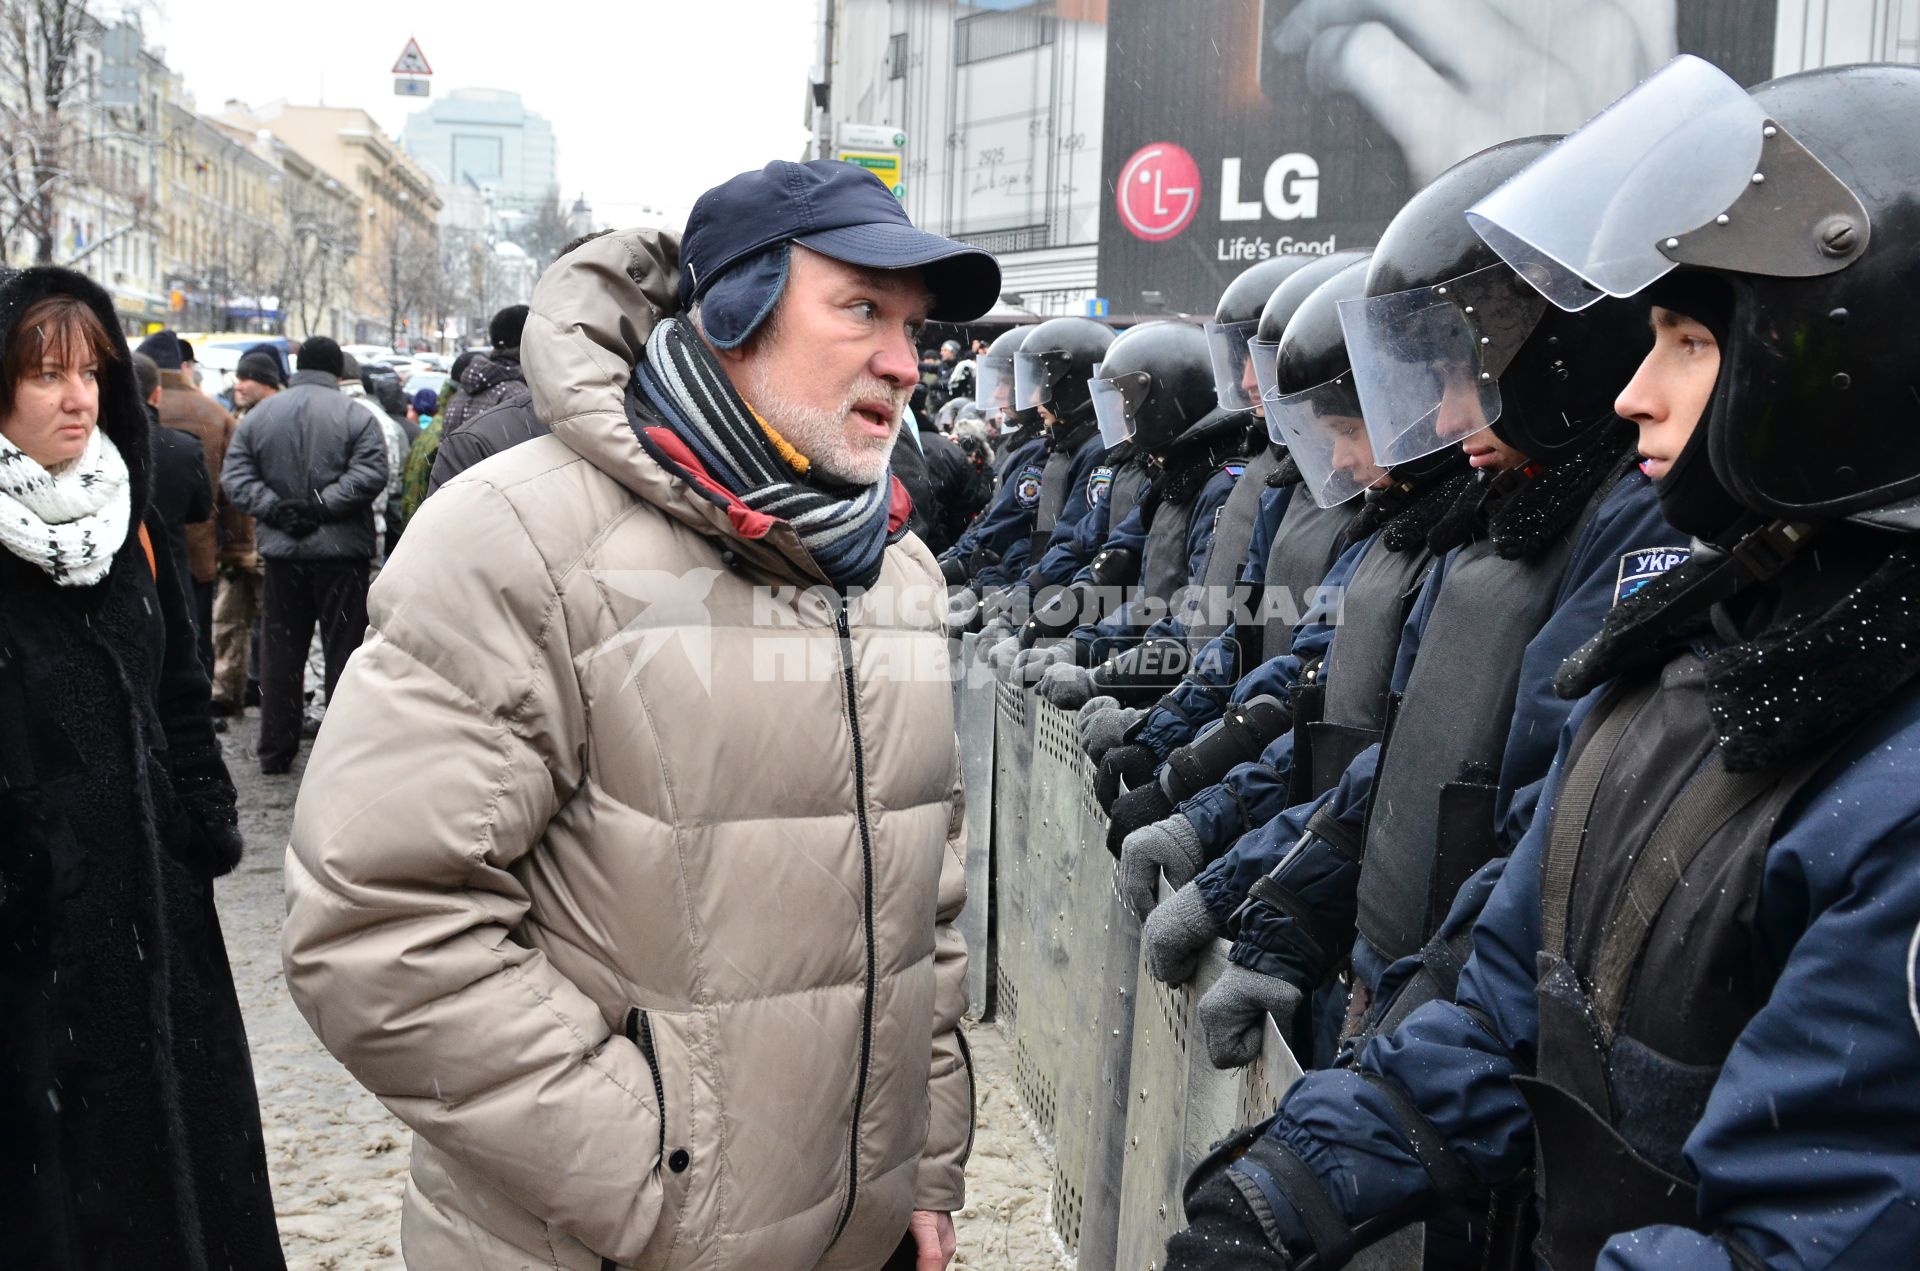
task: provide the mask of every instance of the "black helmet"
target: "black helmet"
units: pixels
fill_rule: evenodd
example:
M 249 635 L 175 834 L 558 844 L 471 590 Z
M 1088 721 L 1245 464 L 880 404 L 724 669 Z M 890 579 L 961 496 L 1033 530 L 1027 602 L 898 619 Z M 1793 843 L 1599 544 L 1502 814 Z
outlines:
M 1015 357 L 1015 405 L 1026 410 L 1045 404 L 1056 418 L 1068 423 L 1080 423 L 1092 413 L 1087 381 L 1115 338 L 1113 330 L 1089 318 L 1069 317 L 1051 319 L 1030 328 Z
M 1352 265 L 1366 260 L 1369 253 L 1359 250 L 1347 250 L 1317 258 L 1288 278 L 1271 293 L 1260 312 L 1250 350 L 1253 358 L 1257 381 L 1263 397 L 1276 393 L 1278 346 L 1287 325 L 1304 300 L 1323 284 Z
M 1152 321 L 1132 328 L 1115 339 L 1089 386 L 1104 441 L 1110 446 L 1131 437 L 1140 451 L 1162 455 L 1215 411 L 1214 386 L 1206 335 L 1200 327 L 1177 321 Z
M 1914 426 L 1920 375 L 1909 326 L 1920 287 L 1920 167 L 1908 122 L 1920 116 L 1920 69 L 1896 64 L 1826 68 L 1765 83 L 1749 94 L 1711 64 L 1684 55 L 1616 102 L 1533 167 L 1472 209 L 1474 227 L 1561 308 L 1579 309 L 1601 295 L 1639 295 L 1678 266 L 1720 281 L 1732 298 L 1717 384 L 1704 424 L 1714 473 L 1740 503 L 1763 516 L 1792 520 L 1849 519 L 1900 530 L 1920 531 L 1920 429 Z M 1815 445 L 1838 452 L 1810 462 Z
M 1014 358 L 1032 326 L 1015 326 L 997 337 L 976 361 L 975 374 L 975 399 L 989 419 L 996 418 L 1000 412 L 1013 413 L 1014 373 Z
M 1559 313 L 1473 231 L 1465 212 L 1553 147 L 1556 137 L 1535 137 L 1502 143 L 1469 157 L 1440 175 L 1397 213 L 1374 250 L 1365 300 L 1343 310 L 1354 367 L 1376 454 L 1386 463 L 1403 463 L 1454 445 L 1491 424 L 1500 439 L 1534 460 L 1548 464 L 1573 452 L 1597 430 L 1614 422 L 1613 402 L 1645 354 L 1650 338 L 1640 307 L 1614 302 L 1575 314 Z
M 1222 409 L 1230 411 L 1258 410 L 1258 388 L 1249 364 L 1248 341 L 1254 337 L 1262 308 L 1275 290 L 1299 270 L 1322 258 L 1294 253 L 1263 261 L 1243 271 L 1227 286 L 1218 303 L 1214 319 L 1205 326 L 1213 372 L 1217 402 Z
M 1771 118 L 1858 198 L 1865 219 L 1851 228 L 1865 246 L 1838 271 L 1804 278 L 1730 266 L 1712 271 L 1733 285 L 1732 324 L 1708 428 L 1713 467 L 1737 499 L 1766 516 L 1790 519 L 1844 517 L 1890 529 L 1920 531 L 1920 360 L 1911 327 L 1920 290 L 1920 155 L 1914 145 L 1914 121 L 1920 120 L 1920 67 L 1876 64 L 1812 71 L 1761 84 L 1751 94 Z M 1799 226 L 1805 236 L 1841 236 L 1844 213 L 1831 213 Z M 1809 463 L 1811 447 L 1837 445 L 1845 452 Z M 1790 176 L 1793 168 L 1779 162 L 1775 176 Z M 1775 161 L 1763 149 L 1762 170 Z
M 1326 508 L 1347 501 L 1376 483 L 1385 474 L 1374 460 L 1336 309 L 1340 301 L 1363 296 L 1367 271 L 1365 261 L 1355 261 L 1303 297 L 1284 330 L 1277 351 L 1275 395 L 1266 401 L 1266 421 L 1271 438 L 1287 447 L 1317 503 Z

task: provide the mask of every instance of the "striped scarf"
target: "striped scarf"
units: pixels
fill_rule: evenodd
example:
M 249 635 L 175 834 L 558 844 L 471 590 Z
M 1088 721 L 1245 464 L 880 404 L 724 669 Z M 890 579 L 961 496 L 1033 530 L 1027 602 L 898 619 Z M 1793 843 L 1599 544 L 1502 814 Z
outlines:
M 840 496 L 800 479 L 769 433 L 735 391 L 698 333 L 681 319 L 665 319 L 655 326 L 629 385 L 629 413 L 632 418 L 635 399 L 685 443 L 713 479 L 749 509 L 788 523 L 829 580 L 838 588 L 869 587 L 877 580 L 888 541 L 892 478 L 890 472 L 875 484 Z

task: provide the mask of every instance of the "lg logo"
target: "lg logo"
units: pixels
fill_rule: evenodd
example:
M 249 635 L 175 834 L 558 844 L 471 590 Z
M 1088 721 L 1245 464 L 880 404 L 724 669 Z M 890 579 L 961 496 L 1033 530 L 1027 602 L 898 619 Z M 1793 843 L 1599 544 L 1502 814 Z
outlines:
M 1180 234 L 1195 219 L 1202 196 L 1198 165 L 1189 152 L 1174 143 L 1153 143 L 1138 150 L 1123 166 L 1116 186 L 1116 205 L 1124 225 L 1136 237 L 1149 242 L 1163 242 Z M 1224 222 L 1254 221 L 1266 216 L 1279 221 L 1311 220 L 1318 218 L 1320 173 L 1316 160 L 1304 153 L 1288 153 L 1269 164 L 1256 198 L 1243 197 L 1243 160 L 1239 156 L 1222 159 L 1218 218 Z
M 1123 165 L 1116 188 L 1116 206 L 1122 222 L 1135 237 L 1151 242 L 1161 242 L 1176 236 L 1190 224 L 1199 209 L 1200 181 L 1198 166 L 1189 152 L 1173 143 L 1154 143 L 1140 149 Z

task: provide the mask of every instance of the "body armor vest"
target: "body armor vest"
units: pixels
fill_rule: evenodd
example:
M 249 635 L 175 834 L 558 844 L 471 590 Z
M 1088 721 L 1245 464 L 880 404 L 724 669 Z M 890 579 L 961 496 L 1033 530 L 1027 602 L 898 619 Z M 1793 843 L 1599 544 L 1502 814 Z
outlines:
M 1188 582 L 1188 543 L 1192 517 L 1197 504 L 1197 500 L 1178 505 L 1161 502 L 1154 508 L 1143 548 L 1140 585 L 1143 594 L 1170 603 Z
M 1226 600 L 1235 590 L 1250 547 L 1268 477 L 1278 468 L 1281 454 L 1268 444 L 1246 459 L 1244 471 L 1221 508 L 1216 519 L 1200 583 L 1204 590 L 1200 604 L 1187 628 L 1189 648 L 1196 652 L 1225 629 L 1228 616 Z
M 1542 1225 L 1535 1251 L 1542 1264 L 1560 1271 L 1590 1267 L 1611 1235 L 1659 1223 L 1697 1228 L 1696 1177 L 1682 1154 L 1733 1044 L 1772 990 L 1770 960 L 1750 926 L 1766 854 L 1780 816 L 1832 749 L 1760 772 L 1728 774 L 1716 753 L 1702 661 L 1686 652 L 1657 673 L 1615 686 L 1585 722 L 1568 755 L 1542 865 L 1542 948 L 1538 956 L 1539 1041 L 1535 1077 L 1516 1079 L 1535 1116 Z
M 1332 790 L 1353 758 L 1380 739 L 1386 723 L 1392 675 L 1403 626 L 1433 561 L 1430 553 L 1423 547 L 1397 552 L 1388 549 L 1385 535 L 1376 534 L 1348 583 L 1339 626 L 1312 693 L 1304 697 L 1295 724 L 1294 783 L 1289 797 L 1297 804 Z
M 1296 482 L 1270 548 L 1262 581 L 1262 606 L 1266 613 L 1260 632 L 1259 661 L 1287 652 L 1290 632 L 1310 603 L 1345 544 L 1345 534 L 1363 505 L 1358 498 L 1330 508 L 1319 508 L 1304 482 Z
M 1060 436 L 1049 451 L 1043 468 L 1041 485 L 1030 542 L 1030 562 L 1037 563 L 1045 553 L 1052 531 L 1057 523 L 1071 491 L 1072 466 L 1081 448 L 1094 434 L 1095 425 L 1083 424 Z
M 1528 560 L 1504 560 L 1484 535 L 1456 551 L 1446 570 L 1376 776 L 1358 891 L 1358 928 L 1364 939 L 1388 961 L 1416 952 L 1437 928 L 1461 883 L 1494 855 L 1497 841 L 1494 822 L 1498 780 L 1526 648 L 1551 614 L 1579 532 L 1578 526 Z
M 1115 470 L 1108 492 L 1108 522 L 1109 534 L 1115 531 L 1138 506 L 1149 485 L 1150 475 L 1143 459 L 1137 456 Z

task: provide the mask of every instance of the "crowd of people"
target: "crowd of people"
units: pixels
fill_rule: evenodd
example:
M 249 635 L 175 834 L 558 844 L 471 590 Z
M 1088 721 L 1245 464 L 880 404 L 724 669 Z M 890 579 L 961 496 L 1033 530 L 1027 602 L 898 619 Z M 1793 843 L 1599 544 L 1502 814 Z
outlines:
M 1209 322 L 1050 318 L 961 343 L 1000 294 L 992 256 L 916 228 L 873 176 L 839 162 L 774 163 L 707 191 L 681 232 L 619 230 L 575 240 L 436 392 L 404 396 L 322 336 L 250 349 L 224 402 L 200 391 L 188 342 L 161 330 L 130 350 L 98 283 L 48 266 L 0 277 L 0 1227 L 19 1266 L 280 1267 L 256 1096 L 210 885 L 245 852 L 219 731 L 258 701 L 260 772 L 284 775 L 312 739 L 285 867 L 287 989 L 322 1043 L 415 1132 L 403 1238 L 411 1266 L 946 1268 L 971 1145 L 974 1072 L 964 1033 L 964 802 L 947 664 L 965 634 L 992 675 L 1076 715 L 1149 974 L 1180 986 L 1222 938 L 1231 964 L 1198 1001 L 1199 1045 L 1220 1069 L 1252 1062 L 1271 1023 L 1307 1071 L 1272 1114 L 1217 1145 L 1192 1173 L 1167 1268 L 1337 1267 L 1390 1231 L 1423 1225 L 1411 1266 L 1894 1267 L 1920 1234 L 1920 875 L 1911 866 L 1920 632 L 1913 631 L 1920 363 L 1904 323 L 1920 284 L 1919 69 L 1851 66 L 1745 88 L 1683 57 L 1569 137 L 1509 140 L 1440 172 L 1365 250 L 1265 260 L 1232 280 Z

